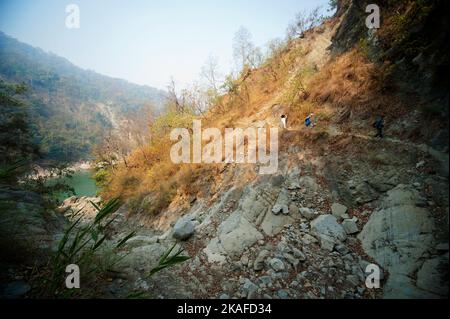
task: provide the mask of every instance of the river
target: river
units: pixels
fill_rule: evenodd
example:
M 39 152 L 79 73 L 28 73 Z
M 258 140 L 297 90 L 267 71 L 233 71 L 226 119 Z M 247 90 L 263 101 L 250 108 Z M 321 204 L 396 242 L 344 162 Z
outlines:
M 68 176 L 58 180 L 63 182 L 71 187 L 75 190 L 75 195 L 78 197 L 86 196 L 91 197 L 96 196 L 97 190 L 97 186 L 96 188 L 95 182 L 92 178 L 92 170 L 76 170 L 70 179 Z M 70 193 L 62 192 L 57 195 L 58 200 L 62 201 L 71 195 Z

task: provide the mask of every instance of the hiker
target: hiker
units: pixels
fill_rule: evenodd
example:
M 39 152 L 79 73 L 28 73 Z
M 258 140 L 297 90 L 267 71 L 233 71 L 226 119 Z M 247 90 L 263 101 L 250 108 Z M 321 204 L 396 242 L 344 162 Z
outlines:
M 375 137 L 383 138 L 384 119 L 384 115 L 379 115 L 373 125 L 373 127 L 377 129 L 377 135 L 376 133 Z
M 315 126 L 313 122 L 313 119 L 312 118 L 314 114 L 312 113 L 310 114 L 306 117 L 305 122 L 306 127 L 313 127 Z
M 283 128 L 286 129 L 287 129 L 287 116 L 283 114 L 282 116 L 281 114 L 281 121 L 283 125 Z

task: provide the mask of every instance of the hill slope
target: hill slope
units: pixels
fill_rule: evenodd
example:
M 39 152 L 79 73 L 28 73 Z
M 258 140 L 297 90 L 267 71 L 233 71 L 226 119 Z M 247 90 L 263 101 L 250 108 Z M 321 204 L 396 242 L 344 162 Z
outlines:
M 266 128 L 280 125 L 280 115 L 288 114 L 288 128 L 279 132 L 278 173 L 270 175 L 258 175 L 260 164 L 176 165 L 170 162 L 168 131 L 153 135 L 153 144 L 134 152 L 124 164 L 112 170 L 102 196 L 122 196 L 129 201 L 128 210 L 137 214 L 147 228 L 140 229 L 140 237 L 129 248 L 130 254 L 125 263 L 133 268 L 131 277 L 138 280 L 143 268 L 148 271 L 159 252 L 178 241 L 193 258 L 173 274 L 167 273 L 159 281 L 152 280 L 147 291 L 163 286 L 167 297 L 305 298 L 440 298 L 448 296 L 448 274 L 439 270 L 448 268 L 448 145 L 443 137 L 448 136 L 448 89 L 435 83 L 449 64 L 444 52 L 446 31 L 436 39 L 424 25 L 440 17 L 439 4 L 404 1 L 387 3 L 386 24 L 374 34 L 363 27 L 347 32 L 351 25 L 359 26 L 365 18 L 360 9 L 363 4 L 356 1 L 340 1 L 336 16 L 288 43 L 258 68 L 244 71 L 218 105 L 201 117 L 203 127 L 231 128 L 236 127 Z M 384 274 L 381 289 L 369 289 L 365 286 L 366 266 L 372 263 L 378 265 Z M 386 117 L 386 138 L 374 138 L 373 121 L 382 112 Z M 304 119 L 312 111 L 317 125 L 313 128 L 304 127 Z M 384 45 L 399 29 L 407 34 L 398 41 Z M 413 37 L 422 38 L 423 52 L 415 52 Z M 425 57 L 431 45 L 435 54 L 434 61 Z M 175 122 L 190 129 L 193 123 L 187 120 Z M 398 77 L 403 71 L 413 75 L 407 78 Z M 415 29 L 407 29 L 412 22 L 418 22 Z M 414 13 L 423 12 L 419 21 Z
M 151 111 L 156 113 L 161 109 L 165 96 L 165 92 L 151 87 L 135 85 L 119 79 L 112 78 L 79 68 L 65 59 L 39 49 L 20 42 L 0 32 L 0 78 L 6 82 L 23 83 L 29 88 L 26 100 L 30 110 L 36 137 L 46 158 L 73 161 L 88 155 L 91 147 L 99 142 L 104 132 L 121 124 L 128 114 L 143 111 Z

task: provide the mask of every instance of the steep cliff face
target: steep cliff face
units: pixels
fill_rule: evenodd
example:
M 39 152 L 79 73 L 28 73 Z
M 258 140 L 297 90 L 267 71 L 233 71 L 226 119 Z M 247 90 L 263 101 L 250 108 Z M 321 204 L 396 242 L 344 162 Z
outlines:
M 437 104 L 438 112 L 442 112 L 444 116 L 448 116 L 448 108 L 444 106 L 448 103 L 448 52 L 449 30 L 448 20 L 445 16 L 449 6 L 447 1 L 377 1 L 380 11 L 380 29 L 369 30 L 365 23 L 367 15 L 366 8 L 372 1 L 339 1 L 336 17 L 342 20 L 333 39 L 332 53 L 337 55 L 347 51 L 356 45 L 363 45 L 372 60 L 380 64 L 389 62 L 393 66 L 392 75 L 388 80 L 401 87 L 405 94 L 414 93 L 422 99 Z

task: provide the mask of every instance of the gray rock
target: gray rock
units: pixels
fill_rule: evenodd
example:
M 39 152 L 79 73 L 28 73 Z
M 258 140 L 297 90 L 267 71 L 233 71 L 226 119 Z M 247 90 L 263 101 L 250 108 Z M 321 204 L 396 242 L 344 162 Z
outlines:
M 273 206 L 272 211 L 273 214 L 278 215 L 281 213 L 281 214 L 288 215 L 289 213 L 289 209 L 287 205 L 283 204 L 277 204 Z
M 295 219 L 288 215 L 282 214 L 276 215 L 268 213 L 269 214 L 266 214 L 260 226 L 266 235 L 271 236 L 275 235 L 279 233 L 283 230 L 285 226 L 294 223 Z
M 436 244 L 436 248 L 435 246 L 436 250 L 441 251 L 449 251 L 449 244 L 448 242 L 446 243 L 441 243 L 437 245 Z
M 349 218 L 348 217 L 347 213 L 348 209 L 347 207 L 341 204 L 337 203 L 333 203 L 331 209 L 333 217 L 334 216 L 339 220 L 341 220 L 347 218 Z
M 211 263 L 215 263 L 222 264 L 226 262 L 226 254 L 227 254 L 225 250 L 221 244 L 218 238 L 217 237 L 212 239 L 211 239 L 207 246 L 205 247 L 203 251 L 206 255 L 209 262 Z
M 347 275 L 346 277 L 346 281 L 351 285 L 354 287 L 358 286 L 360 282 L 358 276 L 354 275 Z
M 387 193 L 387 198 L 383 202 L 383 207 L 387 208 L 388 207 L 400 206 L 405 205 L 413 205 L 417 206 L 422 207 L 426 206 L 426 198 L 421 197 L 419 193 L 414 187 L 400 184 L 396 187 L 388 192 Z
M 298 260 L 302 262 L 306 261 L 307 258 L 305 254 L 300 250 L 294 247 L 293 246 L 292 250 L 294 254 L 294 255 Z
M 383 209 L 374 212 L 358 237 L 361 241 L 364 251 L 370 256 L 383 268 L 390 274 L 383 290 L 385 298 L 435 298 L 436 294 L 416 287 L 411 279 L 422 265 L 422 258 L 435 247 L 433 232 L 435 228 L 433 218 L 427 209 L 419 207 L 423 204 L 423 200 L 414 188 L 403 185 L 400 185 L 388 192 L 386 199 L 382 202 Z M 430 277 L 434 277 L 432 267 L 437 266 L 430 262 L 425 268 Z M 427 281 L 423 275 L 421 285 L 425 287 Z
M 264 270 L 265 262 L 265 261 L 270 254 L 270 252 L 266 250 L 262 250 L 258 255 L 254 261 L 253 265 L 253 269 L 256 271 L 261 271 L 263 268 Z
M 305 218 L 308 220 L 310 220 L 314 219 L 317 215 L 316 213 L 309 208 L 305 207 L 301 207 L 303 208 L 300 208 L 300 214 Z
M 354 234 L 359 232 L 359 229 L 355 221 L 351 219 L 345 219 L 342 223 L 342 225 L 345 231 L 348 235 Z
M 297 267 L 300 261 L 292 255 L 288 253 L 284 253 L 286 254 L 283 254 L 284 259 L 290 264 L 291 264 L 294 269 L 297 269 Z
M 302 241 L 305 245 L 309 245 L 315 243 L 319 242 L 318 241 L 317 239 L 309 234 L 304 234 L 302 237 Z
M 448 296 L 449 290 L 448 274 L 449 260 L 449 254 L 447 254 L 425 261 L 420 269 L 417 274 L 417 281 L 416 283 L 417 287 L 432 293 L 442 296 Z
M 129 266 L 135 269 L 140 269 L 149 270 L 155 267 L 163 254 L 167 251 L 168 247 L 164 246 L 158 243 L 137 247 L 132 249 L 129 254 L 125 255 L 124 259 L 118 263 L 124 266 Z
M 277 291 L 277 296 L 281 299 L 288 299 L 289 297 L 289 293 L 285 290 L 281 289 Z
M 307 193 L 311 194 L 318 191 L 319 190 L 319 186 L 314 178 L 309 176 L 301 176 L 299 180 L 299 184 L 306 189 Z
M 224 293 L 222 293 L 219 297 L 219 299 L 223 300 L 226 299 L 230 299 L 230 296 L 228 294 Z
M 240 260 L 240 262 L 243 266 L 247 266 L 249 262 L 249 259 L 247 255 L 243 255 Z
M 126 242 L 126 246 L 132 248 L 133 248 L 146 245 L 154 244 L 158 242 L 158 236 L 152 236 L 154 237 L 139 235 L 131 238 Z
M 335 250 L 341 254 L 342 255 L 346 255 L 349 251 L 349 250 L 346 246 L 342 244 L 339 244 L 335 246 Z
M 195 226 L 193 222 L 190 219 L 185 217 L 178 220 L 175 224 L 173 228 L 173 236 L 175 239 L 183 241 L 188 239 L 194 234 L 195 230 Z
M 285 266 L 283 262 L 280 259 L 276 258 L 272 258 L 269 262 L 270 267 L 277 272 L 283 271 L 285 270 Z
M 423 161 L 421 161 L 416 164 L 416 168 L 418 169 L 424 166 L 425 165 L 425 161 L 421 160 Z
M 311 228 L 313 232 L 318 235 L 325 235 L 341 241 L 345 241 L 346 237 L 347 237 L 344 228 L 338 223 L 336 218 L 332 215 L 322 215 L 317 218 L 311 222 Z
M 319 236 L 320 244 L 321 248 L 328 251 L 332 252 L 336 244 L 334 238 L 326 235 L 320 234 Z
M 285 180 L 285 177 L 281 175 L 276 175 L 271 178 L 271 185 L 274 187 L 281 187 Z
M 388 279 L 384 286 L 383 293 L 383 298 L 388 299 L 432 299 L 443 298 L 438 295 L 432 293 L 418 288 L 414 283 L 411 277 L 403 274 L 396 273 L 395 275 L 391 274 Z
M 240 211 L 236 211 L 236 212 L 229 216 L 219 227 L 219 240 L 221 245 L 227 254 L 233 255 L 237 255 L 243 252 L 244 249 L 252 245 L 258 241 L 263 239 L 262 235 L 245 217 L 241 216 Z
M 242 287 L 241 290 L 244 296 L 248 299 L 254 299 L 258 290 L 258 286 L 248 279 L 245 279 Z
M 380 266 L 386 269 L 391 273 L 402 273 L 406 275 L 416 270 L 419 266 L 419 260 L 422 256 L 430 247 L 433 241 L 433 235 L 434 223 L 432 218 L 426 209 L 408 205 L 398 206 L 374 212 L 358 237 L 361 241 L 363 249 L 367 254 L 375 259 Z

